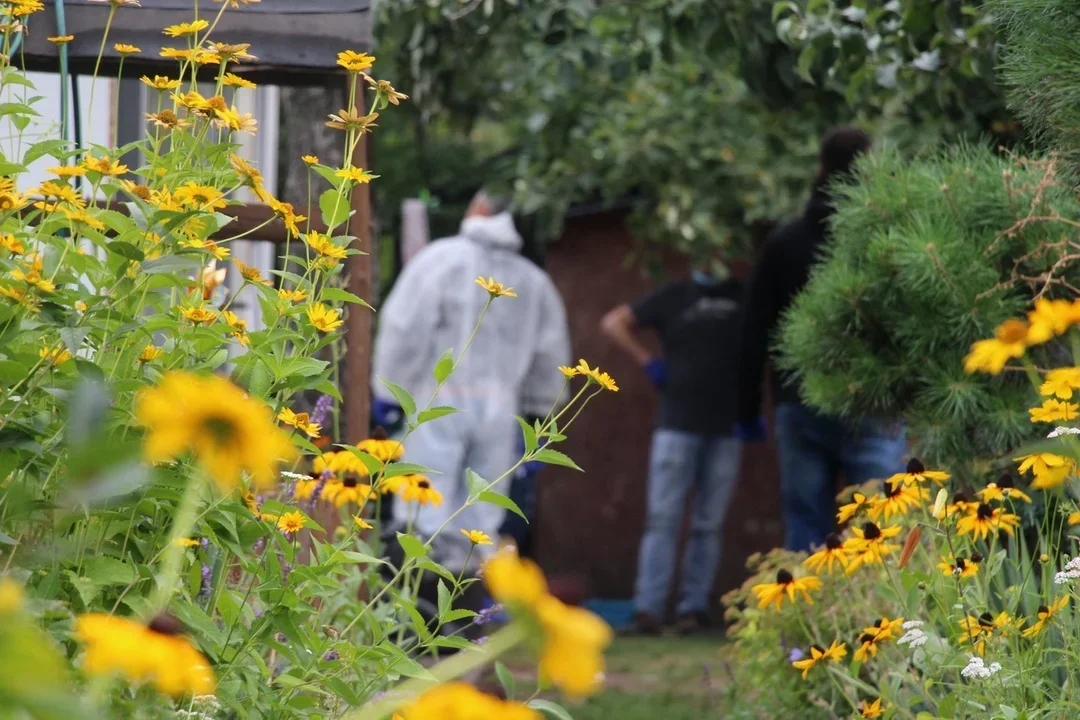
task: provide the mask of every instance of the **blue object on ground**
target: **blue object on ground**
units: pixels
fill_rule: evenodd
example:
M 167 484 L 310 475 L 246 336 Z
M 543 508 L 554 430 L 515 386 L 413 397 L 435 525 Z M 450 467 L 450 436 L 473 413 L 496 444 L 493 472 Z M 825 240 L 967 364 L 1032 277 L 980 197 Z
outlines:
M 634 613 L 633 601 L 629 599 L 592 599 L 583 604 L 586 608 L 602 618 L 615 630 L 621 630 L 630 626 Z

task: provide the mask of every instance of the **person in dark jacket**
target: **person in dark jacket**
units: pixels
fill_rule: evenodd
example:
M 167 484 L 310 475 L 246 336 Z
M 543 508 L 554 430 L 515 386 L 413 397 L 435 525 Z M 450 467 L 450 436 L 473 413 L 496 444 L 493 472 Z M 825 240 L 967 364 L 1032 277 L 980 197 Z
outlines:
M 848 484 L 860 484 L 872 479 L 881 479 L 902 471 L 907 439 L 901 426 L 870 419 L 854 422 L 819 414 L 801 402 L 795 380 L 771 366 L 770 389 L 775 409 L 775 431 L 780 464 L 782 508 L 785 524 L 785 546 L 791 550 L 806 550 L 822 544 L 835 527 L 836 478 L 841 473 Z M 745 306 L 739 379 L 737 435 L 746 441 L 764 440 L 765 424 L 761 417 L 763 376 L 769 349 L 780 317 L 807 282 L 810 270 L 829 235 L 829 219 L 834 211 L 827 188 L 830 183 L 851 181 L 851 171 L 857 157 L 871 148 L 871 136 L 858 128 L 842 127 L 828 132 L 822 142 L 819 172 L 803 215 L 778 227 L 770 234 L 758 255 L 749 284 Z
M 666 284 L 632 303 L 616 306 L 602 321 L 603 332 L 638 363 L 660 395 L 660 406 L 650 450 L 645 533 L 641 542 L 635 593 L 635 630 L 649 634 L 660 632 L 677 563 L 677 548 L 688 494 L 693 493 L 690 533 L 683 562 L 677 610 L 679 631 L 690 634 L 708 626 L 709 597 L 721 554 L 722 528 L 739 470 L 740 444 L 734 439 L 735 395 L 733 380 L 738 364 L 737 339 L 742 285 L 733 278 L 723 280 L 698 269 L 690 279 Z M 639 331 L 655 331 L 664 354 L 655 357 L 639 342 Z

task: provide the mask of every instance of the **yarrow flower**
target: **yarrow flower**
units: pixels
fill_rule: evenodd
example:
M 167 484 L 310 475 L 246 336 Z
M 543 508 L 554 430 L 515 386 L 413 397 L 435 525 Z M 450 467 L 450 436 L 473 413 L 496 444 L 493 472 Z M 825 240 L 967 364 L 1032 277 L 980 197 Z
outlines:
M 1066 564 L 1062 570 L 1055 574 L 1054 581 L 1055 584 L 1065 584 L 1076 578 L 1080 578 L 1080 556 L 1072 559 Z
M 982 657 L 975 655 L 970 655 L 968 665 L 961 670 L 961 675 L 966 678 L 986 679 L 992 676 L 1001 670 L 1001 663 L 994 662 L 987 666 Z
M 1062 426 L 1058 426 L 1053 430 L 1048 433 L 1047 438 L 1051 439 L 1067 435 L 1080 435 L 1080 428 Z
M 928 636 L 921 628 L 924 623 L 920 621 L 913 620 L 904 622 L 901 627 L 906 632 L 897 641 L 897 645 L 908 645 L 912 650 L 922 646 L 928 641 Z

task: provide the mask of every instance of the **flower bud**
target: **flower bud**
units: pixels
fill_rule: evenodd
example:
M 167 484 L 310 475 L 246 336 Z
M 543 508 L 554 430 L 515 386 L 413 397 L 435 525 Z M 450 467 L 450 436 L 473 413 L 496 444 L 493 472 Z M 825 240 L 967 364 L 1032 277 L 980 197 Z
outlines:
M 943 519 L 948 499 L 948 494 L 947 489 L 943 488 L 938 491 L 932 511 L 932 516 L 938 519 Z

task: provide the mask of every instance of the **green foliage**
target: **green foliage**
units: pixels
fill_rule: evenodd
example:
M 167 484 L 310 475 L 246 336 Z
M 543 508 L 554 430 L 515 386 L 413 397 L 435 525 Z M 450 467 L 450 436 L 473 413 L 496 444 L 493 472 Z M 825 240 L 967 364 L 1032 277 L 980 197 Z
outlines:
M 834 218 L 834 238 L 806 288 L 790 309 L 779 336 L 780 363 L 796 372 L 806 401 L 828 412 L 854 416 L 877 415 L 904 418 L 919 456 L 959 472 L 970 472 L 975 459 L 1001 455 L 1037 433 L 1024 412 L 1034 395 L 1023 372 L 1007 372 L 999 378 L 965 375 L 962 361 L 972 342 L 989 337 L 1002 320 L 1025 313 L 1035 293 L 1069 296 L 1080 278 L 1061 233 L 1064 226 L 1052 217 L 1080 217 L 1080 204 L 1074 194 L 1057 180 L 1054 163 L 1016 163 L 982 148 L 965 148 L 933 155 L 912 163 L 896 152 L 877 153 L 861 164 L 859 183 L 837 189 L 838 210 Z

